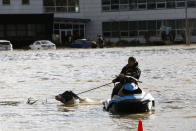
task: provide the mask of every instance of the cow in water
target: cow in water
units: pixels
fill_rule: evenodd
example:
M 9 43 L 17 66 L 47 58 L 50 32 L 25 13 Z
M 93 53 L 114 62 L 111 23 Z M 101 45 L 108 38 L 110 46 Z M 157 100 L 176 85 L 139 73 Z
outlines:
M 66 105 L 76 105 L 80 103 L 93 103 L 93 101 L 87 98 L 81 98 L 77 95 L 71 91 L 65 91 L 65 92 L 56 96 L 55 97 L 56 100 L 61 102 L 62 103 Z

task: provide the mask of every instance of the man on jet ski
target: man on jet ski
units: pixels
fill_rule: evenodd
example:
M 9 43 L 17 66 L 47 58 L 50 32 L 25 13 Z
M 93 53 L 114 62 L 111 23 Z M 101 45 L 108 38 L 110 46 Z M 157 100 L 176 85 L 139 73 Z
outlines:
M 137 80 L 139 79 L 141 74 L 141 70 L 138 68 L 138 64 L 137 60 L 133 57 L 129 57 L 128 62 L 129 63 L 125 66 L 123 68 L 119 75 L 112 81 L 113 83 L 120 82 L 114 87 L 111 97 L 115 96 L 113 95 L 118 95 L 122 96 L 123 95 L 138 94 L 142 93 L 141 89 L 138 87 L 136 79 Z M 127 85 L 128 84 L 130 85 Z

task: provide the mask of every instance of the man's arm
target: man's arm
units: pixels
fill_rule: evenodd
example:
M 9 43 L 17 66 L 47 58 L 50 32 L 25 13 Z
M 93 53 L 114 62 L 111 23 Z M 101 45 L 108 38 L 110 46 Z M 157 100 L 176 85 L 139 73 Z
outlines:
M 120 74 L 125 74 L 126 72 L 126 70 L 127 66 L 124 66 L 121 71 Z
M 121 75 L 124 75 L 125 75 L 126 71 L 126 66 L 124 66 L 121 71 L 120 74 L 120 75 L 119 75 L 112 81 L 113 83 L 120 82 Z
M 126 77 L 124 78 L 126 82 L 138 82 L 133 79 L 136 78 L 134 79 L 139 80 L 141 73 L 141 71 L 138 67 L 137 69 L 133 71 L 130 75 L 130 77 L 128 76 L 129 77 L 124 76 Z

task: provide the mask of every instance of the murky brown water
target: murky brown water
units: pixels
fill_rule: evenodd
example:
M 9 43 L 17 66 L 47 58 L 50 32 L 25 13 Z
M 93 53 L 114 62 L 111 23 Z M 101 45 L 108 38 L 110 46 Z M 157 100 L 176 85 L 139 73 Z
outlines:
M 84 131 L 113 131 L 117 130 L 132 131 L 136 131 L 137 121 L 142 118 L 145 131 L 196 131 L 196 46 L 188 47 L 179 46 L 177 47 L 150 47 L 128 48 L 96 49 L 88 50 L 83 49 L 77 50 L 69 49 L 52 51 L 24 51 L 0 52 L 0 131 L 34 130 L 38 131 L 45 130 L 50 131 L 54 130 L 63 131 L 67 130 Z M 126 63 L 129 56 L 134 56 L 138 59 L 142 73 L 141 81 L 143 81 L 142 88 L 152 93 L 156 100 L 156 108 L 153 113 L 129 115 L 123 116 L 113 115 L 103 111 L 102 105 L 98 102 L 109 98 L 112 90 L 112 85 L 83 95 L 96 101 L 92 106 L 87 104 L 74 107 L 64 107 L 58 102 L 54 100 L 54 96 L 66 90 L 72 90 L 76 93 L 94 87 L 104 84 L 111 81 L 115 75 L 119 73 L 121 69 Z M 40 100 L 35 104 L 31 105 L 25 104 L 29 97 Z

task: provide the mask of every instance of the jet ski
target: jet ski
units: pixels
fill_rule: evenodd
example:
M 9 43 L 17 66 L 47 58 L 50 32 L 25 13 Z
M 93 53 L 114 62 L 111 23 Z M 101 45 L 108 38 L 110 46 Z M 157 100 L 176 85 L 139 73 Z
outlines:
M 139 113 L 148 112 L 152 110 L 155 105 L 155 101 L 153 96 L 149 93 L 147 93 L 142 90 L 141 89 L 141 93 L 137 94 L 124 95 L 114 95 L 111 100 L 107 100 L 103 102 L 104 109 L 112 113 Z M 126 90 L 130 90 L 133 91 L 139 88 L 137 85 L 138 84 L 130 83 L 126 83 L 123 88 Z

